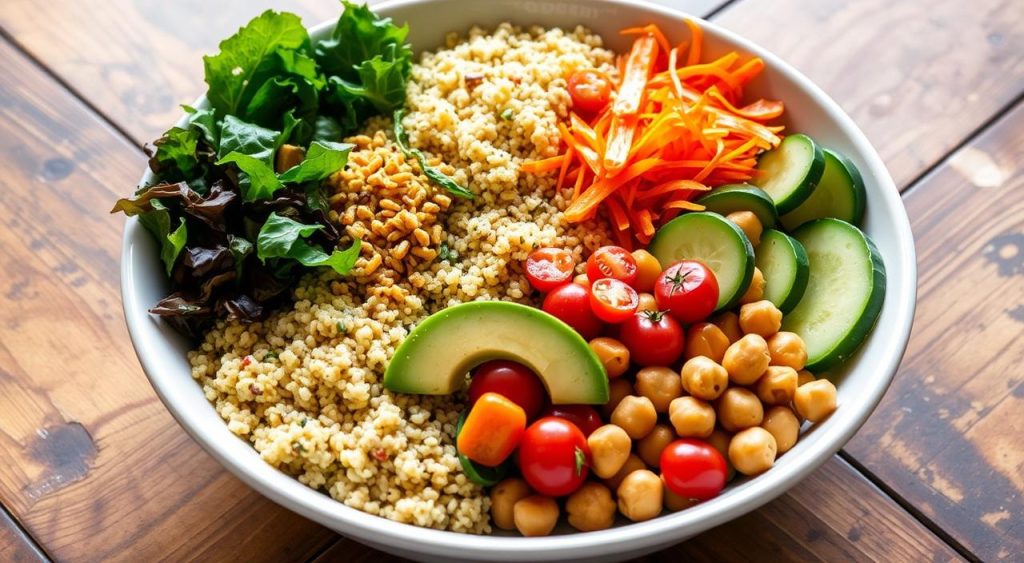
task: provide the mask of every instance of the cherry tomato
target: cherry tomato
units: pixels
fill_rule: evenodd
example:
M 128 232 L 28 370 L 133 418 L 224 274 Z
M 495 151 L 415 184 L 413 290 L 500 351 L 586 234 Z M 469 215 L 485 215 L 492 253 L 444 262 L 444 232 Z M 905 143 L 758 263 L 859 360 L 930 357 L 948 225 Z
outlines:
M 581 113 L 596 113 L 605 107 L 609 102 L 612 89 L 611 81 L 604 73 L 591 69 L 577 71 L 571 74 L 568 80 L 568 90 L 572 100 L 574 109 Z
M 588 436 L 595 430 L 604 424 L 595 408 L 589 405 L 578 404 L 576 405 L 552 405 L 543 411 L 543 416 L 561 418 L 570 421 L 583 432 L 584 436 Z
M 666 310 L 681 323 L 688 324 L 704 320 L 715 310 L 719 296 L 719 286 L 713 272 L 701 262 L 690 260 L 682 260 L 669 265 L 660 275 L 655 285 L 654 293 L 659 310 Z
M 493 360 L 480 365 L 474 369 L 468 392 L 469 404 L 473 405 L 485 392 L 493 392 L 499 394 L 521 407 L 529 419 L 536 417 L 544 405 L 547 394 L 539 378 L 527 367 L 515 362 L 506 360 Z
M 660 458 L 660 467 L 665 484 L 673 492 L 682 497 L 699 500 L 708 500 L 718 495 L 725 485 L 727 478 L 727 466 L 725 460 L 719 451 L 706 442 L 693 439 L 680 439 L 669 444 L 662 452 Z
M 603 323 L 592 310 L 590 304 L 590 293 L 589 289 L 578 284 L 573 283 L 561 285 L 547 294 L 542 306 L 543 310 L 561 320 L 577 331 L 584 339 L 589 340 L 599 335 L 604 327 Z
M 521 473 L 531 488 L 541 494 L 553 497 L 569 495 L 574 491 L 586 480 L 590 458 L 590 451 L 582 431 L 569 421 L 556 417 L 544 417 L 535 422 L 527 428 L 519 444 L 518 460 Z
M 671 316 L 659 311 L 644 311 L 635 314 L 620 325 L 620 339 L 629 351 L 631 361 L 642 366 L 672 366 L 684 352 L 685 333 L 681 325 Z
M 525 265 L 526 275 L 531 286 L 539 291 L 546 293 L 558 286 L 567 283 L 572 279 L 575 263 L 571 254 L 568 250 L 558 248 L 547 247 L 534 250 L 528 257 Z
M 623 248 L 616 246 L 605 246 L 599 248 L 591 254 L 587 261 L 586 272 L 589 279 L 592 283 L 603 278 L 611 278 L 619 280 L 631 285 L 636 280 L 638 268 L 636 260 L 633 255 Z
M 636 312 L 639 304 L 639 297 L 634 289 L 622 281 L 610 278 L 604 278 L 593 282 L 590 291 L 590 307 L 599 319 L 609 323 L 617 324 L 626 320 Z

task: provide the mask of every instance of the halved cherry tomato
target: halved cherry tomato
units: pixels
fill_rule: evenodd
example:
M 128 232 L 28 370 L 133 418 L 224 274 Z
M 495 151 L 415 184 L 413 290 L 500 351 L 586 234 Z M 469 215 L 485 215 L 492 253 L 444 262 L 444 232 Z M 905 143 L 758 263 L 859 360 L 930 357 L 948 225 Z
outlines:
M 622 247 L 614 246 L 603 246 L 593 252 L 587 260 L 586 274 L 592 283 L 603 278 L 613 278 L 632 285 L 637 276 L 637 262 L 631 253 Z
M 471 406 L 485 393 L 493 392 L 501 395 L 520 406 L 525 412 L 529 420 L 537 416 L 544 404 L 547 394 L 545 389 L 539 378 L 528 368 L 516 362 L 505 360 L 493 360 L 480 365 L 474 369 L 468 391 L 468 399 Z
M 574 109 L 581 113 L 593 114 L 604 108 L 609 102 L 612 89 L 612 85 L 608 76 L 599 71 L 591 69 L 577 71 L 571 74 L 568 80 L 568 90 L 572 100 Z
M 688 324 L 706 319 L 715 309 L 719 296 L 719 288 L 717 280 L 713 272 L 701 262 L 692 260 L 682 260 L 669 265 L 659 277 L 655 285 L 654 293 L 659 310 L 666 310 L 681 323 Z
M 719 451 L 705 441 L 691 439 L 680 439 L 669 444 L 662 452 L 660 458 L 660 467 L 665 484 L 673 493 L 686 498 L 700 500 L 707 500 L 718 495 L 725 485 L 727 478 L 727 466 L 725 460 Z
M 637 313 L 621 324 L 619 338 L 629 351 L 631 361 L 642 366 L 672 366 L 684 352 L 685 333 L 681 325 L 671 316 L 659 311 L 644 311 Z
M 545 417 L 550 416 L 564 419 L 570 421 L 582 431 L 584 436 L 588 436 L 595 430 L 603 425 L 600 415 L 595 408 L 589 405 L 578 404 L 574 405 L 552 405 L 545 409 L 543 413 Z
M 605 324 L 596 315 L 590 307 L 590 289 L 575 283 L 561 285 L 547 294 L 542 306 L 543 310 L 561 320 L 579 333 L 584 339 L 589 340 L 599 335 Z
M 545 247 L 533 251 L 526 260 L 525 269 L 527 278 L 532 287 L 542 292 L 548 292 L 560 285 L 567 283 L 572 279 L 575 263 L 571 254 L 568 250 L 559 248 Z
M 541 494 L 556 497 L 568 495 L 577 489 L 587 478 L 590 461 L 590 451 L 582 431 L 569 421 L 555 417 L 544 417 L 535 422 L 527 428 L 519 443 L 518 457 L 521 473 L 531 488 Z
M 604 278 L 593 282 L 590 291 L 590 306 L 596 316 L 606 322 L 616 324 L 626 320 L 636 312 L 639 302 L 638 294 L 631 286 L 620 280 L 609 278 Z

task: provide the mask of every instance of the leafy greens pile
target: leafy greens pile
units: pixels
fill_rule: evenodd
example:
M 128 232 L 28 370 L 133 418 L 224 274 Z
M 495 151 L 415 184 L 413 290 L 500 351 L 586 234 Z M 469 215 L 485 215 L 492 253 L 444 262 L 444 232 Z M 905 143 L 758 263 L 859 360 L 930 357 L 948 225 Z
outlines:
M 313 45 L 298 15 L 266 11 L 221 43 L 218 55 L 204 57 L 208 108 L 184 108 L 189 115 L 186 127 L 173 127 L 147 149 L 156 182 L 138 189 L 134 197 L 119 200 L 112 211 L 135 215 L 160 244 L 160 257 L 171 280 L 171 293 L 150 309 L 187 334 L 198 335 L 214 317 L 252 321 L 262 318 L 275 301 L 283 297 L 306 267 L 328 267 L 343 275 L 350 271 L 359 255 L 360 240 L 343 249 L 336 248 L 342 235 L 330 221 L 321 182 L 345 166 L 352 145 L 336 142 L 372 115 L 393 113 L 404 106 L 405 88 L 412 64 L 412 50 L 405 41 L 409 30 L 348 1 L 330 38 Z M 284 170 L 278 152 L 304 149 L 304 159 Z

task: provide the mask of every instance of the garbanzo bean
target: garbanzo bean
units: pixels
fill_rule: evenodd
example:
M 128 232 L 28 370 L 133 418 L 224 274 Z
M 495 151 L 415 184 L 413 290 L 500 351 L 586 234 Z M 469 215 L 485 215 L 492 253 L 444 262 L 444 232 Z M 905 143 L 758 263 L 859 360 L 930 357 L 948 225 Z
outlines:
M 828 379 L 818 379 L 798 387 L 794 395 L 793 404 L 800 416 L 812 422 L 819 422 L 829 416 L 837 407 L 837 395 L 835 386 Z
M 747 389 L 739 387 L 729 387 L 717 401 L 717 419 L 722 428 L 730 432 L 734 432 L 759 425 L 763 419 L 763 405 L 756 395 Z
M 635 471 L 648 468 L 639 456 L 631 453 L 623 467 L 613 476 L 604 480 L 605 485 L 611 490 L 617 490 L 625 477 Z
M 674 493 L 664 482 L 664 476 L 661 476 L 663 484 L 664 507 L 671 512 L 675 512 L 683 510 L 699 503 L 699 501 L 681 496 Z
M 515 503 L 531 494 L 531 490 L 524 480 L 517 478 L 507 478 L 493 487 L 490 492 L 492 520 L 497 527 L 506 530 L 511 530 L 516 528 L 514 519 L 513 510 Z
M 620 427 L 633 439 L 638 440 L 648 434 L 654 427 L 657 421 L 657 412 L 651 400 L 646 397 L 630 395 L 624 398 L 614 410 L 611 416 L 611 422 Z
M 719 326 L 711 323 L 696 323 L 687 328 L 684 352 L 685 359 L 703 356 L 720 363 L 730 343 L 729 339 Z
M 798 387 L 803 385 L 806 383 L 816 380 L 816 377 L 812 373 L 805 369 L 798 370 Z
M 651 292 L 653 289 L 658 278 L 662 271 L 662 266 L 657 258 L 644 249 L 639 249 L 631 252 L 637 264 L 637 275 L 632 287 L 639 292 Z
M 655 297 L 649 293 L 640 293 L 638 296 L 638 307 L 637 312 L 654 311 L 658 310 Z
M 580 274 L 574 277 L 573 282 L 574 283 L 582 286 L 588 288 L 590 287 L 590 281 L 587 275 L 585 274 Z
M 755 214 L 749 211 L 737 211 L 726 215 L 727 218 L 741 228 L 754 247 L 759 245 L 763 227 L 760 221 Z
M 628 348 L 621 342 L 615 339 L 607 337 L 599 337 L 588 342 L 591 348 L 605 367 L 609 379 L 619 378 L 629 368 L 630 356 Z
M 757 381 L 769 366 L 770 358 L 767 348 L 767 344 L 764 338 L 756 334 L 747 334 L 729 346 L 722 361 L 722 365 L 728 373 L 730 382 L 741 385 L 749 385 Z
M 766 281 L 760 269 L 755 267 L 753 276 L 751 282 L 746 291 L 739 301 L 741 305 L 762 300 L 763 298 Z
M 807 353 L 805 344 L 801 337 L 795 333 L 784 331 L 780 331 L 768 338 L 767 343 L 772 365 L 787 366 L 792 368 L 798 371 L 803 369 L 807 360 Z
M 685 396 L 673 400 L 669 408 L 669 417 L 676 432 L 681 437 L 707 438 L 714 429 L 716 419 L 715 410 L 711 405 L 692 396 Z
M 569 524 L 581 531 L 595 531 L 609 528 L 613 524 L 617 506 L 608 488 L 600 483 L 590 481 L 585 483 L 568 497 L 565 507 L 568 517 Z
M 609 401 L 601 407 L 605 417 L 609 418 L 616 407 L 623 398 L 634 393 L 633 384 L 627 379 L 621 378 L 610 381 L 609 386 Z
M 637 453 L 646 464 L 651 467 L 658 467 L 660 464 L 660 457 L 662 452 L 667 445 L 676 439 L 675 433 L 670 426 L 663 424 L 657 424 L 651 432 L 642 439 L 638 441 L 636 449 Z
M 650 400 L 657 412 L 667 412 L 669 403 L 682 394 L 682 385 L 679 374 L 675 371 L 666 367 L 646 367 L 637 372 L 635 386 L 636 392 Z
M 774 304 L 766 300 L 762 300 L 740 306 L 739 324 L 742 331 L 746 334 L 757 334 L 766 338 L 778 332 L 781 327 L 782 313 Z
M 601 478 L 610 478 L 618 472 L 629 457 L 632 445 L 631 439 L 623 429 L 613 424 L 607 424 L 596 429 L 586 438 L 592 457 L 592 467 L 594 474 Z
M 532 537 L 549 535 L 557 523 L 559 515 L 558 504 L 550 497 L 539 495 L 533 495 L 522 499 L 516 502 L 513 508 L 515 526 L 523 536 Z
M 622 482 L 618 488 L 617 493 L 619 511 L 629 519 L 636 522 L 648 520 L 657 516 L 661 512 L 663 503 L 663 484 L 660 478 L 651 471 L 645 469 L 631 472 Z
M 775 438 L 778 454 L 783 454 L 794 446 L 798 440 L 800 425 L 796 416 L 790 408 L 786 406 L 773 406 L 766 413 L 762 422 L 761 427 L 768 431 Z
M 789 404 L 793 399 L 797 386 L 797 373 L 793 368 L 786 366 L 769 366 L 765 372 L 757 382 L 754 387 L 755 392 L 761 401 L 769 405 L 782 405 Z
M 710 436 L 705 440 L 722 455 L 726 462 L 727 470 L 727 482 L 731 480 L 735 475 L 736 471 L 729 460 L 728 453 L 728 448 L 731 441 L 732 435 L 724 430 L 716 427 Z
M 703 356 L 697 356 L 687 361 L 682 367 L 680 380 L 683 388 L 691 395 L 697 398 L 708 401 L 718 398 L 728 385 L 729 377 L 726 369 L 711 359 Z
M 746 475 L 756 475 L 772 467 L 776 456 L 777 445 L 771 433 L 760 427 L 752 427 L 737 433 L 730 442 L 729 449 L 729 459 L 737 471 Z
M 743 332 L 740 327 L 739 322 L 739 318 L 737 314 L 731 311 L 727 311 L 709 320 L 717 326 L 726 336 L 731 344 L 743 337 Z

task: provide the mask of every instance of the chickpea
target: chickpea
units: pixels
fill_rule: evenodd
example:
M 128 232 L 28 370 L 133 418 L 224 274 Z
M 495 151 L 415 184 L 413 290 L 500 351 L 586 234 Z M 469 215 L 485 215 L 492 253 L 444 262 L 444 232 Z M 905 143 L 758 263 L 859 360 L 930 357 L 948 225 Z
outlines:
M 584 273 L 578 275 L 573 278 L 573 283 L 580 285 L 584 287 L 589 288 L 591 284 L 589 279 L 587 275 Z
M 624 479 L 618 488 L 617 493 L 619 511 L 629 519 L 636 522 L 648 520 L 659 515 L 662 510 L 664 488 L 661 479 L 651 471 L 643 469 L 631 473 Z
M 742 337 L 743 333 L 740 328 L 738 315 L 730 310 L 709 320 L 715 325 L 726 335 L 730 343 L 734 343 Z
M 602 484 L 590 481 L 585 483 L 568 497 L 565 507 L 568 517 L 569 524 L 581 531 L 594 531 L 610 528 L 613 524 L 617 507 L 609 489 Z
M 629 351 L 623 343 L 615 339 L 607 337 L 599 337 L 590 341 L 589 345 L 600 360 L 605 368 L 609 379 L 618 378 L 627 371 L 630 363 L 630 356 Z
M 782 319 L 782 313 L 774 304 L 766 300 L 741 305 L 739 316 L 740 327 L 745 334 L 757 334 L 766 338 L 778 332 L 781 327 Z
M 729 459 L 737 471 L 746 475 L 756 475 L 772 467 L 776 456 L 777 446 L 775 439 L 768 431 L 760 427 L 751 427 L 736 434 L 731 441 L 729 447 Z
M 629 458 L 632 445 L 630 438 L 622 428 L 612 424 L 607 424 L 596 429 L 586 438 L 592 457 L 592 467 L 594 474 L 601 478 L 610 478 L 618 472 Z
M 513 507 L 514 519 L 516 527 L 523 536 L 530 537 L 549 535 L 557 523 L 559 516 L 558 504 L 550 497 L 539 495 L 533 495 L 517 501 Z
M 730 382 L 741 385 L 750 385 L 759 379 L 769 366 L 770 358 L 765 339 L 756 334 L 748 334 L 728 347 L 721 365 L 728 371 Z
M 690 396 L 685 396 L 672 401 L 669 410 L 669 418 L 678 435 L 684 437 L 707 438 L 714 429 L 716 418 L 714 409 L 710 404 Z
M 799 436 L 800 424 L 796 416 L 790 408 L 786 406 L 773 406 L 766 413 L 763 421 L 761 427 L 768 431 L 775 439 L 777 446 L 777 452 L 781 455 L 793 447 L 796 443 Z
M 649 398 L 630 395 L 624 398 L 614 410 L 611 416 L 611 422 L 620 427 L 632 438 L 637 440 L 647 435 L 654 427 L 657 421 L 657 411 Z
M 739 301 L 740 305 L 751 303 L 762 300 L 766 283 L 764 276 L 760 269 L 755 267 L 752 279 L 746 291 Z
M 807 358 L 807 353 L 805 344 L 800 336 L 792 332 L 780 331 L 768 338 L 767 343 L 772 365 L 787 366 L 799 371 L 803 369 L 806 364 Z
M 720 363 L 724 356 L 726 350 L 730 344 L 730 340 L 719 326 L 709 323 L 695 323 L 687 329 L 684 353 L 686 359 L 703 356 Z
M 681 496 L 674 493 L 664 482 L 664 478 L 662 475 L 664 502 L 664 507 L 671 512 L 677 512 L 698 504 L 699 501 Z
M 686 361 L 681 370 L 681 385 L 691 395 L 699 399 L 712 400 L 718 398 L 727 387 L 729 379 L 727 371 L 723 367 L 707 357 L 698 356 Z
M 786 405 L 792 401 L 797 388 L 797 373 L 793 368 L 786 366 L 770 366 L 755 385 L 755 392 L 762 402 L 769 405 Z
M 516 528 L 513 511 L 514 505 L 520 500 L 531 495 L 531 490 L 524 480 L 517 478 L 507 478 L 493 487 L 490 492 L 492 520 L 499 529 L 512 530 Z
M 640 395 L 649 399 L 658 413 L 667 412 L 669 403 L 682 394 L 682 385 L 679 374 L 675 371 L 666 367 L 649 367 L 641 369 L 637 374 L 635 386 L 636 390 Z
M 798 387 L 810 382 L 815 381 L 816 377 L 812 373 L 805 369 L 800 369 L 802 370 L 798 370 Z
M 837 407 L 836 387 L 828 379 L 818 379 L 798 387 L 793 398 L 793 405 L 800 416 L 812 422 L 819 422 L 829 416 Z
M 639 470 L 646 469 L 647 467 L 641 458 L 635 454 L 630 455 L 626 462 L 618 472 L 610 478 L 604 479 L 604 483 L 612 490 L 617 490 L 627 475 Z
M 660 457 L 662 452 L 668 444 L 675 440 L 676 436 L 673 430 L 670 426 L 663 424 L 659 424 L 646 436 L 637 442 L 636 450 L 641 459 L 650 467 L 658 467 L 660 464 Z
M 637 312 L 653 311 L 657 311 L 658 309 L 655 297 L 649 293 L 640 293 L 638 296 L 639 303 Z
M 731 434 L 719 428 L 716 428 L 706 440 L 708 444 L 715 448 L 722 456 L 726 460 L 727 471 L 726 482 L 730 481 L 735 475 L 736 471 L 729 460 L 728 453 L 728 448 L 732 438 Z
M 749 211 L 738 211 L 726 215 L 726 218 L 736 224 L 744 233 L 754 247 L 759 245 L 763 227 L 760 221 L 755 214 Z
M 634 394 L 634 390 L 633 386 L 628 379 L 622 378 L 611 380 L 609 386 L 609 400 L 602 408 L 605 418 L 610 418 L 611 414 L 624 397 Z
M 731 387 L 725 391 L 718 401 L 717 410 L 717 418 L 719 423 L 726 431 L 733 432 L 759 425 L 763 419 L 763 405 L 756 395 L 747 389 L 738 387 Z
M 644 249 L 639 249 L 631 252 L 637 264 L 637 276 L 632 286 L 639 292 L 651 292 L 653 289 L 658 278 L 662 271 L 662 266 L 657 258 Z

